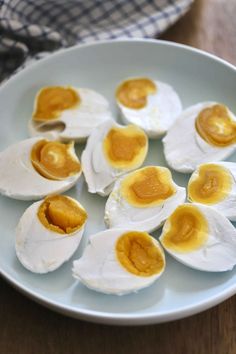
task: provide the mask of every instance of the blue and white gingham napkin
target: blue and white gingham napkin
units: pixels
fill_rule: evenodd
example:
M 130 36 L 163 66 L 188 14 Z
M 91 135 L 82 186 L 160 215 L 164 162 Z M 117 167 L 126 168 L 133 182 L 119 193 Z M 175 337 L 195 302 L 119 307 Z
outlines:
M 99 40 L 136 37 L 140 38 L 155 37 L 161 33 L 168 27 L 179 19 L 188 9 L 193 0 L 0 0 L 0 80 L 7 77 L 20 66 L 28 60 L 37 59 L 45 55 L 45 53 L 50 52 L 62 47 L 67 47 L 79 43 L 91 42 Z

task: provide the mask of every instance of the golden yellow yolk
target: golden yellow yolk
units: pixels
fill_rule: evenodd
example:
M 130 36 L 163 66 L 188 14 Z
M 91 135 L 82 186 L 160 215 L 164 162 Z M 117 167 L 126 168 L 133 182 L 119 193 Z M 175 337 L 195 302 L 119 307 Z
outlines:
M 56 180 L 60 180 L 72 176 L 76 174 L 81 171 L 81 166 L 78 160 L 72 154 L 74 143 L 65 144 L 55 141 L 50 142 L 45 140 L 39 140 L 33 147 L 31 151 L 31 161 L 33 166 L 39 174 L 46 178 Z
M 85 210 L 81 207 L 72 199 L 66 196 L 62 195 L 58 195 L 52 196 L 46 198 L 39 208 L 37 214 L 40 221 L 46 228 L 55 232 L 63 234 L 69 234 L 74 232 L 78 230 L 83 226 L 87 219 L 87 214 Z
M 222 166 L 214 164 L 205 164 L 199 167 L 197 177 L 190 181 L 188 187 L 188 196 L 191 201 L 197 202 L 210 205 L 215 204 L 221 201 L 226 198 L 230 191 L 232 187 L 232 175 L 227 169 Z
M 79 104 L 81 100 L 77 92 L 73 89 L 68 87 L 68 88 L 58 86 L 52 87 L 46 87 L 41 90 L 37 98 L 37 103 L 36 110 L 33 115 L 33 119 L 39 121 L 49 121 L 58 118 L 58 117 L 62 111 L 73 108 Z
M 117 241 L 116 246 L 116 254 L 117 258 L 123 267 L 129 272 L 138 276 L 146 277 L 161 273 L 165 266 L 165 261 L 164 256 L 160 249 L 153 242 L 151 237 L 145 232 L 132 231 L 121 235 Z
M 132 168 L 138 165 L 142 164 L 147 152 L 148 142 L 146 134 L 140 129 L 132 125 L 129 125 L 123 128 L 115 127 L 111 129 L 106 136 L 103 142 L 103 149 L 105 156 L 107 160 L 110 165 L 116 168 Z
M 116 93 L 116 97 L 118 101 L 126 107 L 133 109 L 139 109 L 144 108 L 147 104 L 147 97 L 148 95 L 156 93 L 157 89 L 156 85 L 154 82 L 147 78 L 135 78 L 137 79 L 132 79 L 124 81 L 117 89 Z
M 198 133 L 202 138 L 204 140 L 210 144 L 214 146 L 221 147 L 226 147 L 236 143 L 236 122 L 233 121 L 228 112 L 227 108 L 223 105 L 218 104 L 211 107 L 202 110 L 199 114 L 195 122 L 195 126 Z
M 161 241 L 164 247 L 171 250 L 184 253 L 190 252 L 199 249 L 206 241 L 208 237 L 208 223 L 203 214 L 199 210 L 196 206 L 190 204 L 186 204 L 178 207 L 171 216 L 167 219 L 165 227 L 165 231 L 162 237 Z
M 141 169 L 132 173 L 125 178 L 122 182 L 120 191 L 123 198 L 130 204 L 136 207 L 148 207 L 158 205 L 168 198 L 175 194 L 176 190 L 174 186 L 172 181 L 172 177 L 170 171 L 166 168 L 150 166 Z

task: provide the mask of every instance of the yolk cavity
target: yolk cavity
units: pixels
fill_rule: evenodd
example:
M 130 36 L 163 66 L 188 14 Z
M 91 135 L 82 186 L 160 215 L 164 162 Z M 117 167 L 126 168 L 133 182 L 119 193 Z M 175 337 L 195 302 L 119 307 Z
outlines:
M 198 249 L 206 242 L 208 235 L 208 225 L 207 221 L 204 216 L 199 210 L 196 206 L 189 204 L 185 204 L 178 207 L 174 212 L 167 220 L 165 226 L 169 226 L 165 230 L 161 239 L 163 246 L 171 250 L 179 252 L 185 253 L 193 251 Z
M 31 160 L 32 164 L 38 173 L 44 177 L 49 179 L 58 180 L 64 179 L 70 176 L 77 174 L 81 170 L 81 166 L 78 159 L 72 154 L 74 143 L 65 144 L 55 141 L 49 142 L 45 140 L 41 140 L 32 147 L 31 153 Z
M 188 187 L 188 196 L 191 201 L 197 202 L 205 204 L 214 204 L 219 202 L 223 200 L 229 193 L 232 187 L 232 178 L 231 174 L 227 169 L 222 166 L 214 164 L 204 164 L 199 167 L 197 177 L 190 181 Z
M 133 168 L 137 166 L 142 164 L 146 156 L 148 144 L 147 138 L 144 132 L 140 129 L 132 125 L 128 125 L 127 127 L 121 128 L 113 127 L 115 128 L 110 129 L 103 142 L 103 150 L 109 164 L 116 168 Z
M 171 174 L 167 168 L 150 166 L 141 169 L 132 173 L 123 180 L 121 184 L 121 191 L 122 197 L 128 201 L 128 203 L 136 207 L 148 207 L 158 205 L 168 198 L 175 194 L 176 190 L 173 184 Z
M 78 230 L 83 226 L 87 219 L 87 214 L 85 210 L 81 207 L 80 207 L 78 203 L 72 199 L 66 196 L 60 195 L 55 196 L 47 197 L 44 201 L 40 206 L 38 210 L 38 217 L 41 223 L 48 229 L 58 233 L 65 234 L 69 234 L 74 232 Z
M 116 92 L 116 97 L 119 102 L 125 106 L 132 109 L 139 109 L 144 108 L 147 104 L 147 97 L 148 95 L 156 93 L 157 89 L 157 88 L 154 82 L 147 78 L 135 78 L 137 79 L 132 79 L 124 81 L 118 88 Z
M 205 141 L 214 146 L 221 147 L 226 147 L 236 143 L 236 122 L 233 121 L 228 112 L 227 108 L 223 105 L 218 104 L 211 107 L 205 109 L 201 111 L 197 118 L 195 122 L 195 126 L 198 133 Z
M 127 271 L 136 275 L 146 277 L 161 273 L 165 266 L 165 262 L 164 255 L 160 249 L 153 243 L 152 239 L 148 234 L 144 232 L 132 231 L 133 232 L 128 232 L 120 236 L 116 244 L 116 254 L 118 259 L 121 264 Z
M 36 120 L 44 121 L 56 119 L 60 114 L 64 110 L 73 108 L 80 103 L 80 98 L 78 94 L 74 89 L 57 86 L 53 87 L 46 87 L 41 90 L 37 98 L 37 103 L 36 110 L 33 116 L 33 119 Z

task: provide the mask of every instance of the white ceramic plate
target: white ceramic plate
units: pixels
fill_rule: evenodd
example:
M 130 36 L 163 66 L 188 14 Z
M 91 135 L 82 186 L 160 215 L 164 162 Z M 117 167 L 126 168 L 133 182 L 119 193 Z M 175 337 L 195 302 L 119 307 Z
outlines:
M 185 107 L 200 101 L 217 101 L 225 103 L 232 111 L 236 112 L 236 71 L 233 66 L 213 56 L 194 49 L 168 42 L 151 40 L 128 40 L 126 41 L 101 42 L 97 44 L 80 46 L 60 52 L 34 64 L 10 79 L 0 90 L 1 123 L 0 136 L 0 151 L 15 142 L 27 138 L 27 123 L 31 115 L 35 93 L 41 86 L 48 85 L 67 84 L 95 89 L 103 94 L 110 100 L 115 115 L 118 116 L 114 100 L 114 91 L 118 82 L 129 76 L 149 76 L 171 84 L 179 94 Z M 167 268 L 162 278 L 152 286 L 137 293 L 120 297 L 92 292 L 71 277 L 72 261 L 80 256 L 87 241 L 87 236 L 105 228 L 103 221 L 103 212 L 105 201 L 102 197 L 88 194 L 85 183 L 81 181 L 78 186 L 67 193 L 79 199 L 89 212 L 89 219 L 84 240 L 75 256 L 58 270 L 47 275 L 35 275 L 24 269 L 16 258 L 14 250 L 14 230 L 20 217 L 31 202 L 16 201 L 0 196 L 0 213 L 1 217 L 0 230 L 0 264 L 1 274 L 13 285 L 35 300 L 62 313 L 78 318 L 109 324 L 142 324 L 157 323 L 180 318 L 202 311 L 220 302 L 236 293 L 236 269 L 230 272 L 212 274 L 189 269 L 167 256 Z M 146 163 L 165 165 L 161 141 L 152 141 Z M 186 185 L 189 176 L 174 172 L 174 180 L 181 185 Z M 236 162 L 236 154 L 229 159 Z

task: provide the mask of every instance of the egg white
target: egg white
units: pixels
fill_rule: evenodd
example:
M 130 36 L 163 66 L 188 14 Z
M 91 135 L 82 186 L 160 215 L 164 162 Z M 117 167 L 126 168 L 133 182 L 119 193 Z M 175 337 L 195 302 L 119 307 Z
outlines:
M 182 104 L 178 95 L 171 86 L 165 83 L 158 81 L 153 81 L 157 87 L 157 92 L 153 94 L 147 95 L 147 104 L 144 108 L 138 109 L 132 109 L 125 106 L 117 100 L 117 103 L 120 109 L 121 113 L 121 118 L 125 124 L 134 124 L 138 126 L 143 129 L 150 138 L 157 138 L 161 136 L 166 133 L 169 128 L 174 122 L 182 110 Z
M 36 171 L 31 162 L 31 151 L 34 144 L 43 139 L 42 137 L 32 138 L 21 141 L 9 147 L 0 153 L 0 193 L 10 198 L 22 200 L 33 200 L 42 198 L 47 195 L 51 194 L 60 193 L 66 191 L 76 184 L 77 181 L 81 174 L 81 171 L 77 174 L 70 177 L 64 180 L 51 180 L 42 176 Z
M 114 120 L 109 120 L 102 124 L 98 128 L 94 129 L 87 142 L 86 147 L 82 154 L 81 159 L 84 174 L 88 187 L 88 191 L 91 193 L 97 193 L 102 196 L 107 196 L 111 191 L 113 187 L 115 181 L 118 177 L 127 172 L 135 168 L 118 169 L 111 166 L 107 161 L 104 155 L 103 148 L 103 140 L 109 131 L 113 127 L 123 127 L 115 122 Z
M 217 203 L 208 205 L 217 210 L 225 216 L 232 221 L 236 221 L 236 163 L 230 162 L 211 162 L 215 165 L 218 165 L 223 167 L 227 169 L 230 173 L 232 177 L 232 187 L 228 194 L 224 199 Z M 199 174 L 199 169 L 201 165 L 199 165 L 190 178 L 189 183 L 196 178 Z
M 175 170 L 184 173 L 193 172 L 198 165 L 204 163 L 223 160 L 234 152 L 236 144 L 228 147 L 215 147 L 209 144 L 204 140 L 200 136 L 196 131 L 195 126 L 195 120 L 200 112 L 204 109 L 217 104 L 216 102 L 203 102 L 190 107 L 181 113 L 176 122 L 169 130 L 163 140 L 164 148 L 164 155 L 169 166 Z M 236 121 L 236 118 L 233 113 L 229 111 L 231 118 Z
M 191 268 L 203 271 L 216 272 L 231 271 L 236 264 L 236 230 L 229 220 L 223 215 L 214 209 L 210 207 L 196 203 L 190 203 L 196 206 L 206 219 L 208 223 L 209 232 L 207 241 L 200 247 L 196 250 L 188 252 L 179 252 L 166 248 L 162 242 L 165 231 L 169 229 L 168 218 L 164 225 L 162 233 L 159 239 L 166 251 L 178 261 Z
M 78 247 L 80 243 L 84 230 L 84 226 L 79 230 L 71 234 L 61 234 L 48 229 L 41 223 L 37 215 L 38 208 L 39 208 L 43 201 L 34 202 L 29 208 L 28 207 L 22 216 L 16 228 L 15 247 L 16 254 L 19 260 L 24 267 L 34 273 L 45 273 L 53 271 L 58 268 L 72 256 Z
M 179 186 L 173 182 L 176 192 L 174 195 L 168 198 L 159 205 L 155 206 L 145 207 L 136 207 L 132 205 L 126 200 L 122 197 L 121 190 L 120 192 L 122 181 L 129 175 L 126 175 L 117 180 L 111 193 L 106 203 L 105 210 L 105 214 L 104 218 L 106 225 L 110 228 L 122 227 L 124 224 L 127 228 L 150 232 L 160 227 L 166 219 L 175 209 L 180 204 L 184 203 L 186 196 L 186 192 L 185 188 Z
M 31 119 L 28 126 L 30 136 L 42 136 L 48 139 L 51 139 L 65 141 L 72 141 L 81 142 L 85 141 L 95 127 L 107 120 L 112 118 L 108 101 L 100 94 L 92 90 L 84 88 L 76 88 L 72 87 L 78 94 L 81 99 L 80 103 L 77 107 L 65 110 L 61 112 L 58 118 L 50 121 L 42 122 L 37 122 Z M 34 111 L 36 110 L 38 98 L 40 91 L 35 98 Z
M 86 286 L 91 289 L 104 293 L 109 294 L 123 295 L 131 292 L 135 292 L 142 288 L 149 286 L 160 277 L 164 270 L 164 268 L 161 273 L 146 277 L 138 276 L 129 272 L 121 265 L 117 259 L 115 251 L 115 245 L 117 240 L 122 234 L 131 231 L 126 229 L 112 229 L 100 232 L 90 237 L 90 242 L 86 248 L 81 258 L 73 262 L 73 276 L 81 281 Z M 164 256 L 164 253 L 159 243 L 154 238 L 153 240 L 154 244 L 159 248 Z

